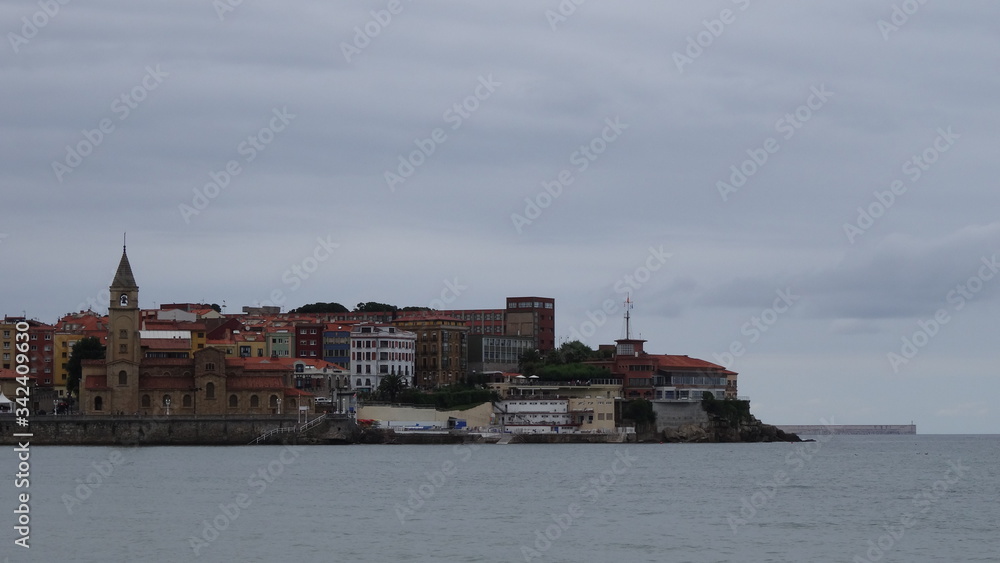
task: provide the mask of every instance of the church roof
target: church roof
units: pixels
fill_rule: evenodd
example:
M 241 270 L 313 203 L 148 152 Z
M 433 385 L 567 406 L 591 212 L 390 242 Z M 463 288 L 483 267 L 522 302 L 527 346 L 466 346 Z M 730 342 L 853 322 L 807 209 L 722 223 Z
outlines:
M 127 255 L 123 247 L 123 254 L 114 278 L 110 287 L 119 289 L 126 288 L 133 288 L 137 289 L 137 285 L 135 281 Z

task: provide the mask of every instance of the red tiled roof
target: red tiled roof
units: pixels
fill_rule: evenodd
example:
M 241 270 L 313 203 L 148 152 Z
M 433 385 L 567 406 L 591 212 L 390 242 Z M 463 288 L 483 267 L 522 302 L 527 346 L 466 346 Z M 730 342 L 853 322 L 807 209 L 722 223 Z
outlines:
M 284 396 L 312 397 L 315 395 L 295 388 L 286 387 L 284 390 Z
M 226 383 L 227 391 L 254 390 L 271 390 L 284 388 L 284 384 L 280 376 L 236 376 L 227 378 Z
M 716 371 L 717 370 L 724 370 L 723 366 L 718 365 L 701 359 L 680 355 L 650 355 L 656 358 L 660 368 L 678 368 Z
M 107 375 L 94 375 L 85 377 L 85 389 L 90 390 L 101 390 L 108 389 L 107 380 Z
M 147 377 L 140 377 L 139 382 L 140 389 L 157 390 L 189 390 L 194 387 L 194 377 L 172 376 L 149 376 Z

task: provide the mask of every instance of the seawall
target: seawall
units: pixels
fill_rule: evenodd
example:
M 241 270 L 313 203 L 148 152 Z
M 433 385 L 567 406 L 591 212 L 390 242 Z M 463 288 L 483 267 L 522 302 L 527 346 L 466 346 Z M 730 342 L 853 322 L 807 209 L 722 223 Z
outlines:
M 266 432 L 278 428 L 295 429 L 297 421 L 294 415 L 281 416 L 239 417 L 181 416 L 159 417 L 111 416 L 64 416 L 32 417 L 28 429 L 17 426 L 12 418 L 0 419 L 0 444 L 13 445 L 19 440 L 30 440 L 31 445 L 105 445 L 128 446 L 179 445 L 246 445 Z M 266 443 L 331 443 L 351 441 L 355 430 L 354 421 L 345 416 L 329 415 L 326 419 L 304 433 L 292 432 L 277 433 Z M 17 438 L 12 434 L 30 432 L 31 438 Z

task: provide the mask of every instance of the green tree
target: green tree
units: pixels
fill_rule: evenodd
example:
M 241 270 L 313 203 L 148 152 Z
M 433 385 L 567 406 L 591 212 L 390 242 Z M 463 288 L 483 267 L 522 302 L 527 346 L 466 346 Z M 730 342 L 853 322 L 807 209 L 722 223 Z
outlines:
M 87 337 L 78 341 L 73 345 L 70 357 L 67 363 L 68 378 L 67 379 L 67 391 L 69 395 L 79 397 L 79 385 L 82 374 L 82 361 L 92 359 L 105 359 L 106 348 L 97 337 Z
M 402 376 L 397 374 L 388 374 L 382 378 L 376 393 L 379 398 L 394 403 L 398 394 L 406 388 L 405 382 Z
M 323 302 L 318 302 L 310 304 L 304 305 L 289 312 L 292 313 L 302 313 L 306 314 L 315 313 L 342 313 L 349 312 L 348 308 L 341 304 L 336 302 L 327 303 Z
M 626 403 L 622 412 L 622 417 L 633 421 L 637 426 L 654 423 L 656 418 L 655 412 L 653 410 L 651 402 L 645 399 L 635 399 Z
M 357 312 L 393 312 L 398 310 L 397 306 L 376 302 L 366 302 L 362 303 L 358 303 L 354 310 Z
M 595 353 L 593 349 L 578 340 L 563 343 L 559 348 L 565 363 L 577 363 L 593 359 L 595 359 Z
M 222 311 L 221 306 L 215 303 L 214 303 L 209 306 L 213 309 L 213 310 L 219 313 L 223 312 Z

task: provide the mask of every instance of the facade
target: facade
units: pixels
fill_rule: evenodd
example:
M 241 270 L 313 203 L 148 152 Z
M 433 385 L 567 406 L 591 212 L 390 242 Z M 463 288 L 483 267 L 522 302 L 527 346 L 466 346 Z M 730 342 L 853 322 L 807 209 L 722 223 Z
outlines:
M 412 316 L 398 319 L 394 325 L 410 331 L 416 334 L 415 365 L 415 385 L 424 388 L 432 388 L 466 382 L 468 375 L 468 344 L 467 337 L 469 329 L 464 322 L 449 316 L 431 313 L 418 316 Z
M 506 334 L 506 313 L 505 309 L 470 309 L 466 310 L 444 310 L 438 311 L 438 313 L 464 321 L 469 328 L 469 332 L 470 336 L 477 335 L 492 335 L 497 336 Z
M 266 335 L 267 340 L 267 355 L 270 357 L 292 357 L 293 353 L 294 331 L 286 328 L 270 330 Z
M 501 401 L 495 404 L 494 409 L 497 421 L 504 430 L 519 433 L 577 432 L 579 426 L 569 408 L 569 399 L 557 399 L 553 398 L 543 399 L 519 398 Z
M 324 360 L 342 366 L 349 370 L 351 366 L 351 347 L 350 342 L 352 323 L 327 323 L 324 328 L 323 335 L 323 349 L 322 356 Z
M 374 392 L 379 386 L 383 377 L 387 375 L 401 375 L 406 386 L 413 386 L 415 370 L 414 364 L 417 335 L 393 326 L 370 324 L 355 325 L 350 334 L 351 360 L 350 378 L 353 391 Z
M 717 399 L 737 397 L 736 373 L 716 364 L 703 360 L 682 355 L 666 355 L 648 354 L 643 349 L 645 340 L 633 339 L 621 339 L 616 341 L 615 355 L 611 360 L 587 362 L 605 367 L 610 370 L 613 377 L 622 379 L 623 394 L 626 399 L 669 400 L 701 400 L 703 391 L 711 392 Z
M 300 322 L 294 325 L 295 343 L 295 357 L 302 358 L 320 359 L 324 358 L 323 345 L 324 323 Z
M 35 380 L 38 386 L 46 388 L 52 388 L 54 384 L 55 327 L 35 320 L 22 317 L 15 317 L 5 316 L 0 326 L 0 368 L 9 369 L 14 369 L 16 356 L 16 325 L 20 322 L 28 322 L 30 374 Z
M 553 298 L 533 297 L 507 297 L 506 302 L 506 311 L 505 318 L 507 335 L 518 336 L 530 336 L 535 339 L 536 349 L 543 353 L 555 349 L 555 311 Z
M 66 315 L 57 322 L 54 340 L 54 388 L 59 397 L 65 397 L 68 378 L 68 363 L 73 347 L 81 339 L 91 337 L 98 338 L 103 345 L 107 346 L 108 325 L 107 327 L 108 318 L 91 311 L 80 311 L 82 312 Z
M 521 355 L 528 351 L 535 349 L 534 338 L 529 336 L 517 336 L 470 334 L 468 338 L 468 366 L 470 373 L 499 372 L 512 372 L 517 371 Z

